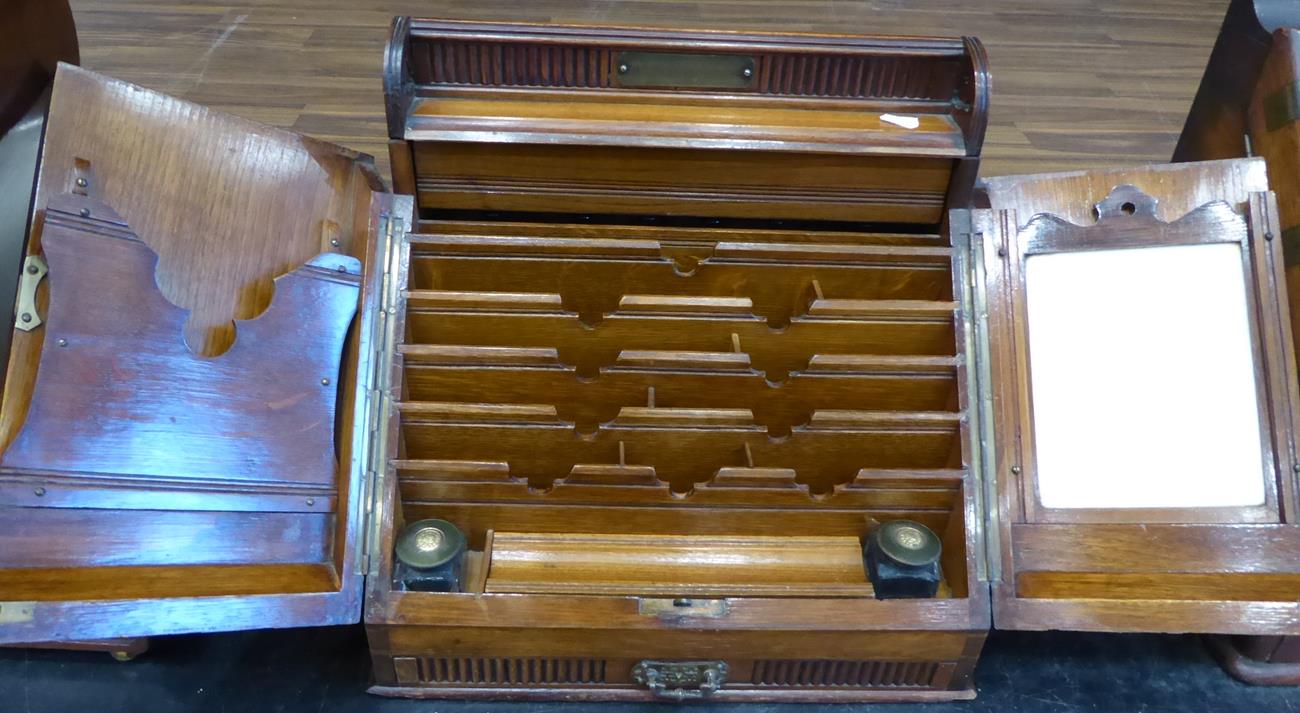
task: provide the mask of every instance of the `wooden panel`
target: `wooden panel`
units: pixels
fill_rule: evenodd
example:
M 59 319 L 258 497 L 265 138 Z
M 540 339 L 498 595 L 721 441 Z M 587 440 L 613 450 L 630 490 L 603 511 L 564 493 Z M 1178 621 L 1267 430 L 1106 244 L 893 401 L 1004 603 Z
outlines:
M 495 237 L 442 236 L 418 242 L 411 270 L 412 298 L 428 299 L 440 293 L 451 295 L 464 292 L 558 295 L 560 305 L 590 322 L 626 306 L 633 297 L 650 295 L 704 298 L 736 298 L 748 301 L 751 312 L 778 327 L 799 316 L 815 313 L 821 302 L 951 300 L 951 267 L 947 248 L 842 245 L 758 244 L 725 241 L 669 244 L 646 240 L 587 240 L 531 238 L 526 241 Z
M 1266 167 L 1262 159 L 1213 161 L 1190 164 L 1153 165 L 1135 168 L 987 178 L 980 182 L 986 193 L 989 206 L 995 209 L 1015 209 L 1019 225 L 1024 226 L 1038 213 L 1051 213 L 1078 225 L 1090 225 L 1096 221 L 1095 205 L 1109 195 L 1116 186 L 1128 184 L 1157 199 L 1156 216 L 1166 222 L 1172 222 L 1203 204 L 1222 200 L 1238 208 L 1247 201 L 1250 193 L 1269 190 Z
M 643 28 L 568 28 L 546 30 L 534 24 L 469 24 L 430 20 L 412 20 L 411 75 L 420 84 L 605 89 L 623 87 L 647 89 L 670 97 L 689 85 L 639 85 L 617 66 L 619 50 L 652 46 L 663 51 L 688 45 L 711 53 L 726 50 L 752 60 L 752 81 L 726 88 L 754 94 L 856 98 L 888 98 L 945 101 L 956 88 L 952 74 L 964 48 L 959 38 L 894 38 L 866 36 L 770 36 L 737 33 L 661 32 Z
M 940 413 L 937 418 L 881 417 L 879 428 L 861 427 L 846 430 L 817 428 L 815 414 L 812 428 L 795 430 L 788 438 L 774 442 L 758 428 L 741 429 L 725 424 L 706 429 L 705 419 L 680 429 L 633 426 L 600 428 L 593 436 L 581 436 L 567 426 L 434 423 L 406 413 L 403 426 L 407 454 L 412 458 L 509 463 L 511 475 L 543 488 L 555 480 L 569 475 L 576 465 L 632 465 L 653 467 L 657 478 L 672 483 L 675 492 L 689 492 L 693 485 L 712 479 L 720 468 L 754 466 L 795 470 L 798 482 L 807 484 L 814 493 L 826 493 L 835 484 L 849 483 L 862 468 L 942 468 L 956 465 L 949 461 L 958 437 L 956 419 Z
M 1130 525 L 1093 525 L 1083 528 L 1066 525 L 1013 525 L 1012 532 L 1017 568 L 1021 571 L 1043 570 L 1104 572 L 1163 573 L 1175 568 L 1182 572 L 1250 572 L 1258 570 L 1300 574 L 1300 528 L 1287 526 L 1237 525 L 1229 528 L 1201 525 L 1134 524 Z
M 1205 573 L 1164 572 L 1158 573 L 1026 572 L 1022 572 L 1016 576 L 1017 595 L 1024 598 L 1047 599 L 1169 600 L 1194 601 L 1294 602 L 1300 589 L 1300 574 L 1282 574 L 1259 572 L 1224 574 L 1215 572 Z
M 1245 259 L 1262 421 L 1268 425 L 1265 472 L 1279 474 L 1266 485 L 1267 508 L 1222 508 L 1194 513 L 1152 508 L 1065 514 L 1040 508 L 1029 475 L 1033 467 L 1028 392 L 1018 387 L 1020 397 L 996 402 L 995 430 L 1012 436 L 998 439 L 1000 544 L 1000 579 L 994 585 L 994 618 L 1000 628 L 1230 633 L 1292 632 L 1296 629 L 1293 603 L 1300 586 L 1292 560 L 1294 495 L 1289 445 L 1294 424 L 1295 385 L 1283 376 L 1294 373 L 1285 305 L 1279 301 L 1281 242 L 1260 160 L 1250 159 L 1099 172 L 989 179 L 989 197 L 995 207 L 1015 210 L 1015 215 L 975 212 L 974 231 L 999 236 L 983 246 L 988 292 L 994 385 L 1023 383 L 1031 365 L 1023 346 L 1024 318 L 1012 299 L 1022 288 L 1017 234 L 1036 214 L 1051 213 L 1083 225 L 1092 225 L 1094 206 L 1106 221 L 1118 206 L 1113 202 L 1097 205 L 1117 185 L 1130 184 L 1158 199 L 1151 214 L 1163 221 L 1176 220 L 1201 203 L 1223 201 L 1204 210 L 1231 216 L 1228 205 L 1245 216 L 1249 232 Z M 1239 239 L 1236 233 L 1213 232 L 1191 242 Z M 1251 520 L 1277 520 L 1277 504 L 1284 516 L 1281 525 L 1252 525 Z M 1059 241 L 1038 245 L 1042 249 L 1069 250 L 1071 245 Z M 1076 244 L 1080 249 L 1102 245 L 1085 237 Z M 1219 523 L 1194 526 L 1164 524 L 1160 521 Z M 1148 245 L 1162 244 L 1156 231 L 1149 231 Z M 1129 239 L 1122 246 L 1143 244 Z
M 69 567 L 203 564 L 208 565 L 274 563 L 324 563 L 329 556 L 334 517 L 326 514 L 284 513 L 215 513 L 13 508 L 0 508 L 0 539 L 6 546 L 0 549 L 0 567 Z M 0 588 L 0 599 L 11 595 Z
M 324 565 L 290 564 L 241 565 L 177 567 L 165 566 L 137 567 L 99 567 L 35 569 L 0 569 L 0 591 L 7 600 L 42 602 L 85 601 L 155 598 L 221 596 L 323 592 L 338 588 L 338 581 L 331 567 Z
M 471 402 L 502 404 L 542 404 L 553 407 L 560 419 L 574 423 L 582 432 L 591 432 L 599 424 L 614 420 L 623 407 L 654 405 L 669 408 L 714 408 L 727 406 L 749 409 L 755 420 L 775 435 L 788 434 L 792 428 L 809 423 L 815 409 L 893 411 L 942 411 L 950 408 L 956 400 L 955 366 L 946 374 L 941 361 L 903 358 L 896 361 L 863 359 L 842 372 L 814 370 L 792 373 L 787 381 L 776 386 L 760 372 L 746 368 L 729 371 L 693 371 L 691 362 L 682 362 L 680 369 L 620 367 L 603 368 L 595 380 L 579 378 L 573 368 L 516 367 L 508 370 L 490 362 L 469 366 L 425 366 L 409 359 L 406 374 L 407 400 L 427 402 Z
M 873 596 L 863 565 L 863 549 L 857 537 L 766 537 L 591 535 L 556 533 L 524 533 L 499 531 L 494 534 L 487 590 L 493 593 L 540 593 L 726 596 Z
M 1046 599 L 1015 597 L 994 594 L 994 618 L 1000 627 L 1034 631 L 1053 630 L 1110 632 L 1246 634 L 1300 634 L 1300 608 L 1294 600 L 1276 602 L 1169 599 Z
M 366 620 L 372 624 L 384 621 L 421 625 L 508 629 L 521 622 L 538 629 L 590 628 L 653 630 L 695 629 L 699 618 L 642 614 L 637 598 L 595 595 L 581 599 L 582 607 L 565 607 L 564 603 L 573 601 L 568 595 L 483 595 L 394 592 Z M 980 606 L 977 593 L 969 600 L 943 599 L 893 599 L 836 598 L 816 600 L 815 605 L 805 607 L 801 601 L 784 598 L 737 597 L 730 601 L 727 615 L 710 619 L 710 628 L 738 631 L 750 630 L 783 631 L 802 629 L 812 632 L 851 631 L 882 636 L 892 632 L 908 635 L 941 634 L 940 639 L 951 641 L 949 634 L 970 630 L 970 615 Z M 544 641 L 519 641 L 521 649 L 546 645 Z M 385 629 L 389 638 L 380 640 L 381 645 L 392 640 L 393 629 Z M 968 633 L 981 633 L 988 627 L 978 626 Z
M 68 67 L 61 73 L 52 102 L 35 206 L 39 212 L 53 196 L 72 190 L 75 178 L 87 178 L 89 196 L 112 207 L 159 256 L 157 285 L 167 300 L 192 314 L 185 334 L 197 353 L 211 355 L 224 352 L 234 338 L 232 319 L 251 319 L 266 310 L 273 293 L 272 280 L 321 253 L 332 250 L 362 257 L 365 232 L 356 230 L 357 192 L 380 186 L 360 155 L 334 146 L 225 115 L 140 88 Z M 172 170 L 160 181 L 158 163 L 135 161 L 140 155 L 175 156 Z
M 681 149 L 647 149 L 469 144 L 414 142 L 413 147 L 419 200 L 421 209 L 510 211 L 752 218 L 778 218 L 807 220 L 939 223 L 953 163 L 947 159 L 864 158 L 791 154 L 779 157 L 729 152 L 703 153 Z M 788 189 L 790 175 L 799 174 L 804 185 Z
M 344 338 L 358 303 L 359 262 L 351 257 L 325 254 L 275 281 L 276 300 L 258 319 L 238 324 L 235 344 L 216 358 L 195 355 L 182 337 L 189 316 L 155 289 L 156 256 L 109 207 L 71 194 L 52 197 L 46 208 L 42 247 L 51 272 L 48 311 L 43 329 L 48 348 L 42 350 L 31 402 L 21 429 L 0 458 L 5 471 L 90 471 L 99 476 L 154 480 L 238 481 L 277 485 L 313 485 L 327 493 L 335 488 L 334 417 Z M 296 434 L 291 440 L 274 437 L 282 433 Z
M 766 631 L 720 630 L 711 625 L 703 627 L 697 622 L 689 629 L 665 630 L 625 630 L 612 637 L 605 628 L 583 629 L 566 628 L 548 630 L 543 640 L 503 640 L 513 630 L 505 626 L 467 629 L 419 627 L 393 627 L 388 629 L 390 651 L 437 651 L 440 643 L 444 651 L 455 640 L 459 650 L 514 656 L 537 655 L 566 656 L 618 656 L 633 652 L 640 658 L 703 659 L 740 657 L 736 653 L 761 651 L 773 658 L 860 658 L 866 656 L 908 661 L 955 659 L 964 647 L 966 634 L 954 632 L 865 632 L 807 631 L 796 629 Z
M 513 100 L 450 96 L 418 99 L 411 107 L 403 137 L 412 142 L 444 142 L 450 140 L 508 141 L 514 134 L 534 138 L 541 133 L 549 143 L 634 145 L 643 144 L 698 149 L 731 148 L 742 142 L 751 149 L 819 151 L 852 150 L 857 153 L 888 153 L 902 151 L 924 156 L 959 158 L 967 154 L 960 127 L 952 117 L 939 114 L 919 114 L 916 128 L 905 128 L 880 119 L 881 115 L 858 108 L 825 109 L 810 116 L 806 108 L 768 107 L 758 111 L 733 104 L 690 104 L 656 103 L 643 97 L 574 97 L 568 102 L 539 102 L 524 95 Z
M 797 483 L 795 470 L 776 468 L 722 468 L 710 481 L 686 494 L 673 494 L 668 483 L 659 481 L 648 468 L 603 466 L 575 468 L 565 479 L 557 481 L 548 489 L 533 487 L 525 480 L 511 479 L 506 464 L 457 461 L 400 461 L 398 467 L 400 494 L 404 502 L 464 501 L 477 502 L 536 502 L 540 499 L 552 505 L 652 505 L 672 503 L 675 507 L 733 507 L 744 506 L 851 509 L 875 512 L 902 509 L 955 507 L 961 495 L 963 474 L 959 471 L 860 471 L 854 479 L 828 493 L 812 494 L 806 484 Z
M 0 490 L 14 504 L 4 515 L 0 600 L 30 602 L 0 622 L 0 642 L 55 641 L 355 622 L 360 611 L 356 520 L 361 501 L 353 453 L 366 445 L 352 429 L 358 404 L 352 389 L 366 389 L 371 317 L 347 334 L 359 301 L 357 281 L 384 215 L 411 207 L 372 192 L 380 185 L 367 159 L 343 149 L 233 118 L 76 68 L 61 67 L 55 83 L 29 251 L 48 258 L 52 268 L 38 295 L 38 313 L 49 320 L 33 331 L 16 331 L 0 422 L 6 452 Z M 376 278 L 370 269 L 363 292 L 373 294 Z M 322 252 L 326 258 L 286 276 Z
M 667 316 L 620 313 L 611 315 L 596 325 L 586 325 L 571 314 L 550 312 L 524 313 L 419 310 L 407 315 L 411 341 L 421 345 L 471 345 L 554 349 L 560 362 L 577 367 L 579 375 L 592 376 L 602 367 L 613 365 L 625 351 L 737 352 L 747 354 L 754 369 L 764 372 L 772 381 L 784 381 L 790 372 L 807 369 L 816 355 L 900 355 L 949 356 L 956 353 L 951 315 L 920 317 L 905 314 L 906 310 L 893 310 L 897 318 L 854 318 L 838 319 L 811 317 L 793 320 L 784 330 L 773 331 L 764 320 L 721 315 L 688 320 Z M 406 349 L 407 353 L 419 353 L 418 349 Z

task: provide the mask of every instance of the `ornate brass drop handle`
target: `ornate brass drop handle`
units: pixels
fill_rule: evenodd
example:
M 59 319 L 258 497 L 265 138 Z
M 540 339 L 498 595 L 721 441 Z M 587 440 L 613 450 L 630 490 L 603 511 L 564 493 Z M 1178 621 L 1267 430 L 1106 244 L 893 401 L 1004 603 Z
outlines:
M 720 689 L 726 678 L 728 667 L 724 661 L 706 661 L 676 662 L 647 660 L 637 663 L 632 672 L 634 681 L 646 686 L 656 697 L 672 701 L 692 700 L 706 698 Z

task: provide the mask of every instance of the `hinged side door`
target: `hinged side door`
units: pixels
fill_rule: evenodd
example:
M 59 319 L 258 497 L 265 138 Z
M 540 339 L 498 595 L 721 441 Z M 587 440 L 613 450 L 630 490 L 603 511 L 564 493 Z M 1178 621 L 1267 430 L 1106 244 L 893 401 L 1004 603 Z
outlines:
M 974 320 L 989 346 L 985 356 L 994 461 L 984 475 L 995 487 L 987 511 L 996 554 L 990 564 L 995 626 L 1008 629 L 1246 633 L 1300 633 L 1300 528 L 1296 528 L 1295 374 L 1276 208 L 1258 159 L 1123 170 L 990 179 L 985 187 L 991 209 L 971 211 L 969 236 L 984 308 Z
M 366 464 L 370 458 L 375 316 L 370 308 L 383 276 L 370 253 L 409 223 L 410 201 L 386 195 L 366 156 L 287 132 L 264 127 L 66 65 L 55 80 L 0 423 L 0 644 L 354 622 L 360 620 Z

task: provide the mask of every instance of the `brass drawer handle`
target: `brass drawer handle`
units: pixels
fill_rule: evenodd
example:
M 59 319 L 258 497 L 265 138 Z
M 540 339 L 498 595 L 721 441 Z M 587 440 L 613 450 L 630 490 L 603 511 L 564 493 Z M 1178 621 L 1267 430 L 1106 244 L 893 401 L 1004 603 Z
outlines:
M 658 698 L 676 701 L 702 699 L 710 696 L 725 683 L 729 666 L 723 661 L 668 661 L 644 660 L 637 663 L 632 670 L 632 677 L 634 681 L 647 687 Z

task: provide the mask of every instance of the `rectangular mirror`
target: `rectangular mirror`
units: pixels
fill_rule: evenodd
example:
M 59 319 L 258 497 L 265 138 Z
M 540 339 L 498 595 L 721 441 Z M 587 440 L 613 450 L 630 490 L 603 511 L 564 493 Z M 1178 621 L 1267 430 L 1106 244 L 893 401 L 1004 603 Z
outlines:
M 1027 330 L 1038 495 L 1043 508 L 1193 508 L 1265 505 L 1265 486 L 1259 400 L 1242 251 L 1236 242 L 1034 254 L 1025 259 Z

